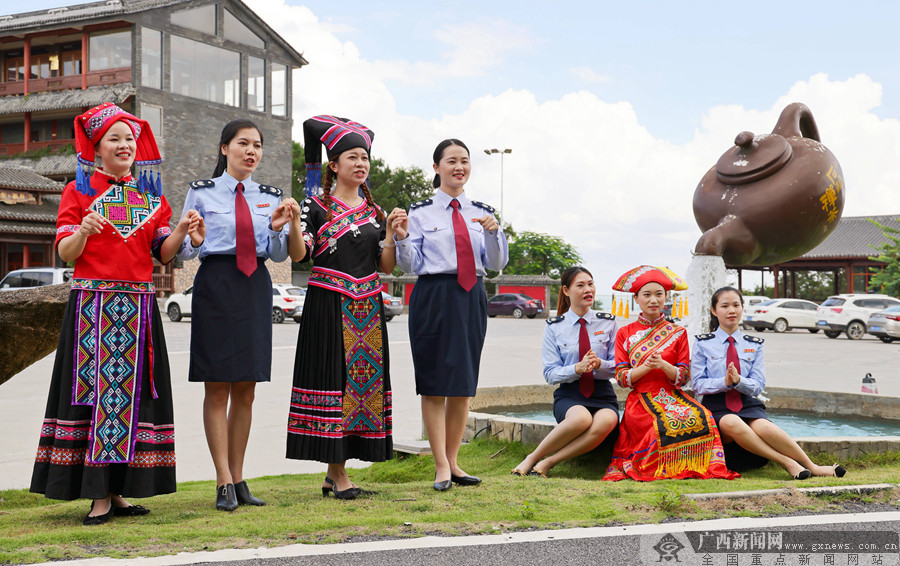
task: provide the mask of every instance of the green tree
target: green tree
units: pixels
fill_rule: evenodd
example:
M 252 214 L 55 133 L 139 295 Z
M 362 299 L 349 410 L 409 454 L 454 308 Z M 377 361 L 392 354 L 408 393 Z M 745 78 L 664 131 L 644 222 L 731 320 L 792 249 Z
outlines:
M 507 267 L 503 269 L 505 274 L 531 275 L 545 274 L 556 277 L 567 268 L 582 262 L 582 258 L 575 248 L 561 238 L 547 234 L 523 231 L 515 235 L 509 244 L 509 261 Z
M 868 258 L 874 261 L 884 262 L 885 266 L 881 269 L 873 267 L 869 269 L 874 274 L 870 277 L 869 288 L 893 296 L 900 296 L 900 229 L 886 226 L 870 218 L 868 220 L 881 229 L 886 239 L 879 247 L 875 248 L 880 254 Z
M 306 172 L 305 159 L 305 152 L 303 146 L 296 141 L 292 141 L 292 173 L 291 194 L 295 200 L 300 201 L 306 198 L 305 191 L 305 176 Z

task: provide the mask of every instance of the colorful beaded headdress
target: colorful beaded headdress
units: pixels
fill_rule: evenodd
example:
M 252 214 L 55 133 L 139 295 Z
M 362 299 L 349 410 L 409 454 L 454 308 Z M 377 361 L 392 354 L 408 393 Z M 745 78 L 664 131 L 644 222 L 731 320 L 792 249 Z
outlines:
M 87 196 L 95 196 L 95 192 L 89 183 L 95 167 L 95 147 L 112 124 L 120 120 L 125 122 L 132 130 L 136 143 L 135 164 L 138 168 L 137 181 L 139 190 L 158 196 L 162 195 L 159 167 L 162 161 L 155 139 L 147 121 L 136 117 L 112 103 L 106 102 L 74 118 L 75 144 L 77 156 L 76 189 Z
M 374 133 L 362 124 L 343 118 L 327 115 L 319 115 L 306 120 L 303 124 L 305 157 L 306 163 L 306 192 L 309 197 L 318 193 L 321 185 L 321 150 L 324 143 L 329 160 L 347 150 L 355 148 L 363 148 L 370 154 Z
M 642 287 L 648 283 L 653 282 L 659 283 L 665 290 L 669 291 L 673 290 L 677 291 L 686 290 L 688 287 L 686 282 L 679 276 L 667 268 L 643 265 L 628 271 L 619 277 L 612 287 L 613 290 L 632 293 L 637 293 Z

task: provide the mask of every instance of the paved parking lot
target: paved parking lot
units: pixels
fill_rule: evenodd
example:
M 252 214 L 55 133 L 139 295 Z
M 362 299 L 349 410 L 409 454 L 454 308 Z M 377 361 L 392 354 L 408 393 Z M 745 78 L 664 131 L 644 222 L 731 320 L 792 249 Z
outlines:
M 900 381 L 897 369 L 900 343 L 885 344 L 871 337 L 852 342 L 843 336 L 833 339 L 803 331 L 791 331 L 781 335 L 770 332 L 752 333 L 765 339 L 769 385 L 773 386 L 859 393 L 863 376 L 869 371 L 876 379 L 881 395 L 900 396 Z M 324 472 L 324 465 L 285 459 L 286 423 L 298 325 L 289 321 L 274 326 L 272 383 L 258 385 L 251 436 L 245 472 L 247 477 L 287 473 Z M 0 489 L 27 487 L 45 404 L 53 358 L 48 356 L 0 387 L 0 430 L 4 431 L 0 447 Z M 164 324 L 172 371 L 175 408 L 179 481 L 214 479 L 214 474 L 202 427 L 202 385 L 187 383 L 190 322 L 173 323 L 166 320 Z M 482 360 L 480 386 L 493 386 L 543 383 L 540 356 L 544 319 L 489 318 L 486 347 Z M 419 401 L 415 393 L 406 314 L 388 323 L 394 403 L 394 438 L 399 442 L 414 440 L 421 436 Z

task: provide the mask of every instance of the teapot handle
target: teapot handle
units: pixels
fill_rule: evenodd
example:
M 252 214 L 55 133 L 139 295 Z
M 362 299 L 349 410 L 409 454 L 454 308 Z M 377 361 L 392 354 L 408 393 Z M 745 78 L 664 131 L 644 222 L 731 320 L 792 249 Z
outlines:
M 821 143 L 817 126 L 810 109 L 803 103 L 796 102 L 788 105 L 782 112 L 772 133 L 780 135 L 783 137 L 803 137 L 812 139 Z

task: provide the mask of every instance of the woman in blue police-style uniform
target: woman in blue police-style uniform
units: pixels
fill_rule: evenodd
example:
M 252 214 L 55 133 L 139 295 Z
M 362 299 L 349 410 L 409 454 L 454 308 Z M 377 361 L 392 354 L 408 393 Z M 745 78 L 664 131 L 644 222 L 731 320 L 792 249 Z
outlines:
M 722 287 L 713 294 L 711 302 L 711 332 L 696 336 L 697 340 L 692 358 L 691 380 L 694 393 L 703 396 L 702 403 L 712 414 L 717 423 L 724 445 L 727 468 L 739 470 L 760 467 L 769 459 L 782 466 L 795 479 L 806 479 L 812 476 L 843 476 L 846 470 L 840 465 L 820 466 L 813 463 L 798 444 L 767 418 L 765 405 L 757 398 L 765 386 L 764 351 L 763 340 L 757 337 L 744 335 L 739 328 L 743 309 L 743 295 L 734 287 Z
M 193 248 L 188 238 L 178 257 L 182 259 L 200 258 L 201 262 L 193 287 L 189 381 L 206 383 L 203 410 L 204 426 L 217 477 L 217 509 L 232 511 L 239 505 L 264 505 L 263 501 L 252 496 L 243 477 L 243 461 L 249 434 L 256 383 L 270 381 L 272 345 L 272 283 L 264 260 L 283 261 L 288 257 L 287 223 L 291 218 L 293 199 L 281 200 L 282 190 L 255 182 L 251 177 L 263 155 L 263 136 L 258 127 L 250 120 L 234 120 L 224 127 L 219 144 L 218 160 L 212 179 L 192 182 L 186 198 L 184 210 L 196 209 L 203 219 L 207 235 L 201 246 Z
M 447 139 L 438 144 L 433 154 L 436 194 L 431 198 L 411 205 L 409 215 L 399 215 L 394 222 L 397 263 L 402 270 L 419 276 L 411 295 L 409 326 L 417 393 L 422 396 L 422 414 L 435 462 L 434 490 L 447 491 L 454 482 L 460 485 L 476 485 L 482 481 L 467 474 L 458 466 L 457 457 L 467 420 L 469 400 L 476 392 L 480 359 L 487 327 L 486 297 L 482 278 L 488 269 L 499 271 L 507 264 L 508 246 L 502 230 L 493 215 L 493 208 L 467 198 L 465 187 L 471 168 L 468 148 L 458 139 Z
M 574 266 L 562 273 L 557 308 L 558 316 L 548 320 L 544 333 L 542 355 L 545 380 L 551 385 L 559 385 L 554 394 L 554 413 L 558 426 L 511 472 L 516 475 L 539 475 L 545 477 L 548 471 L 560 462 L 594 449 L 605 440 L 618 424 L 618 405 L 616 395 L 610 383 L 615 365 L 615 339 L 617 324 L 613 315 L 592 310 L 595 293 L 595 286 L 591 273 L 582 266 Z

